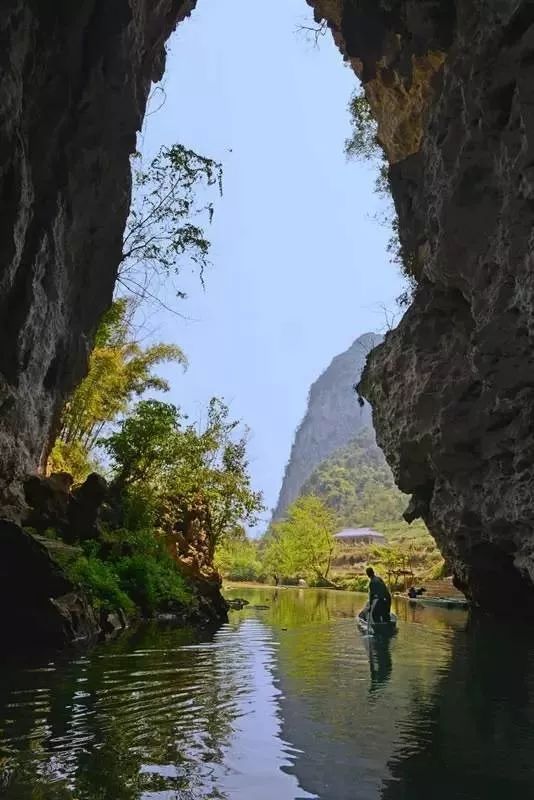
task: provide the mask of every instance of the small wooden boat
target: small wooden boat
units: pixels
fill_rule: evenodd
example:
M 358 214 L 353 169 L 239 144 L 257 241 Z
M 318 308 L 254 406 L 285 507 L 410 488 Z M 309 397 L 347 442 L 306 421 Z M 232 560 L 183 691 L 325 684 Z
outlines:
M 390 622 L 374 622 L 371 626 L 371 630 L 369 630 L 368 621 L 358 616 L 356 619 L 359 629 L 364 633 L 368 635 L 393 635 L 397 630 L 397 616 L 391 612 L 390 615 Z
M 425 606 L 430 606 L 451 609 L 466 609 L 469 607 L 469 603 L 467 599 L 459 598 L 429 597 L 419 597 L 415 598 L 408 598 L 410 604 Z

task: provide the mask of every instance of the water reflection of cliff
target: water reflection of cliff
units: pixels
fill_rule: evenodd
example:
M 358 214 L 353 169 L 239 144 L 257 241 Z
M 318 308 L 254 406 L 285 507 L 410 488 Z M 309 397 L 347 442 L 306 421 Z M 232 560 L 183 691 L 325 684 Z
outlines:
M 380 800 L 500 800 L 511 793 L 524 798 L 534 797 L 534 639 L 530 631 L 485 621 L 472 622 L 466 636 L 456 636 L 450 667 L 439 683 L 430 703 L 414 696 L 411 714 L 414 733 L 410 748 L 398 751 L 389 762 L 391 778 L 385 782 Z

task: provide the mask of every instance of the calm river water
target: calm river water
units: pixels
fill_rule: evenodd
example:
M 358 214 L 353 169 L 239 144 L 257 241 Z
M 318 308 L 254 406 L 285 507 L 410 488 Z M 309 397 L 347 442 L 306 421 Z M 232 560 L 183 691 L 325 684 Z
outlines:
M 230 623 L 210 637 L 151 625 L 81 656 L 0 668 L 0 771 L 13 770 L 6 797 L 12 800 L 297 800 L 501 800 L 511 793 L 534 798 L 534 637 L 525 630 L 468 621 L 467 613 L 398 605 L 399 634 L 387 643 L 362 637 L 353 619 L 365 599 L 355 594 L 288 589 L 233 592 L 267 608 L 232 612 Z

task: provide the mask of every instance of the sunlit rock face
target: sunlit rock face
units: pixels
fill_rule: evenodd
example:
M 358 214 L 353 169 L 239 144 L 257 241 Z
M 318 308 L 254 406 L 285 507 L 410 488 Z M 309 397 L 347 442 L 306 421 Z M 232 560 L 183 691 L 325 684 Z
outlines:
M 163 44 L 176 22 L 190 10 L 192 3 L 173 0 L 80 0 L 76 3 L 10 0 L 3 4 L 0 25 L 2 67 L 0 74 L 0 308 L 0 513 L 15 515 L 20 498 L 19 476 L 37 468 L 63 399 L 83 375 L 98 318 L 109 304 L 121 252 L 121 240 L 130 197 L 129 155 L 133 152 L 151 81 L 161 76 L 164 64 Z
M 276 508 L 272 519 L 277 520 L 283 517 L 287 509 L 299 496 L 304 485 L 319 464 L 355 438 L 359 432 L 372 424 L 369 404 L 359 405 L 354 386 L 360 378 L 368 353 L 382 341 L 383 336 L 373 333 L 366 333 L 361 336 L 344 352 L 336 356 L 310 388 L 306 412 L 296 432 L 289 459 L 285 471 Z
M 380 125 L 380 137 L 392 164 L 390 173 L 403 241 L 420 283 L 412 304 L 399 325 L 372 354 L 360 390 L 372 402 L 378 438 L 402 490 L 413 495 L 410 514 L 422 516 L 453 567 L 460 586 L 480 605 L 491 610 L 534 615 L 534 273 L 533 268 L 534 172 L 534 7 L 526 0 L 458 2 L 373 0 L 341 3 L 316 1 L 317 12 L 329 13 L 337 42 L 363 78 Z M 397 126 L 387 116 L 404 93 L 411 104 Z

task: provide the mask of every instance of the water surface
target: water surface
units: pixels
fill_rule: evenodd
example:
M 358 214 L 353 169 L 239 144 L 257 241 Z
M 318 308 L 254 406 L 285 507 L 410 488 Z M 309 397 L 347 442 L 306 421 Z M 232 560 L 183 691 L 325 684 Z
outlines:
M 230 623 L 209 637 L 169 627 L 147 626 L 85 655 L 0 667 L 0 765 L 14 772 L 5 796 L 11 800 L 297 800 L 502 800 L 505 792 L 519 791 L 522 797 L 534 797 L 534 640 L 528 629 L 470 621 L 465 612 L 398 605 L 399 633 L 391 640 L 364 639 L 353 620 L 364 599 L 354 594 L 308 590 L 237 590 L 252 603 L 244 611 L 232 613 Z

